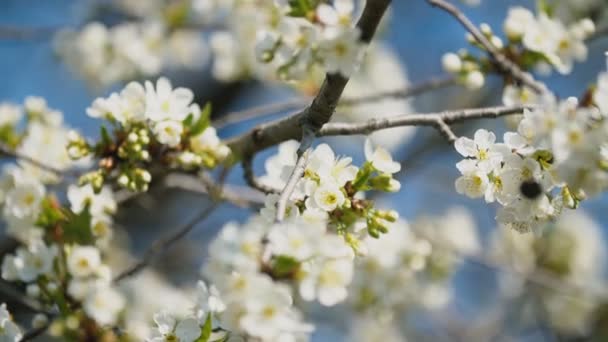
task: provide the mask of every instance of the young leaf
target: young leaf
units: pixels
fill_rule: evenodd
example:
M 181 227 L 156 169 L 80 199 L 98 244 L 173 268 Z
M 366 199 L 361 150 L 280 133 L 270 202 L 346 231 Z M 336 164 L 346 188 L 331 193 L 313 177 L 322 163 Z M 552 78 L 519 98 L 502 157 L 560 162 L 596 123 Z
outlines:
M 201 114 L 197 121 L 192 124 L 190 132 L 191 136 L 197 136 L 197 135 L 202 133 L 210 124 L 210 119 L 211 111 L 212 107 L 210 102 L 207 102 L 201 112 Z
M 193 114 L 189 114 L 182 122 L 184 127 L 189 128 L 192 126 L 193 120 Z
M 283 255 L 280 255 L 275 258 L 272 269 L 272 275 L 277 278 L 281 279 L 286 278 L 290 278 L 296 273 L 300 266 L 300 262 L 292 257 Z
M 112 141 L 112 139 L 107 129 L 103 124 L 100 129 L 102 143 L 105 145 L 109 145 Z
M 79 213 L 74 213 L 68 210 L 66 213 L 66 219 L 63 225 L 63 235 L 65 242 L 81 244 L 90 244 L 95 240 L 92 231 L 92 216 L 88 206 Z
M 200 337 L 194 342 L 208 342 L 212 332 L 212 320 L 211 313 L 209 313 L 202 328 L 201 329 L 201 333 Z

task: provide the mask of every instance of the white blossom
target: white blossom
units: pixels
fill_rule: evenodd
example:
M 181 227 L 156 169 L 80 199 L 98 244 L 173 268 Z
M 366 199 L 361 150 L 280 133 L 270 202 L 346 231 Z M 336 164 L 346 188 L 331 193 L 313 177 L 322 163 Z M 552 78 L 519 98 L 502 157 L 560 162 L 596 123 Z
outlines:
M 4 214 L 13 216 L 19 219 L 29 218 L 33 218 L 35 219 L 40 212 L 40 205 L 46 193 L 45 187 L 34 179 L 28 179 L 28 181 L 16 184 L 14 188 L 6 194 L 4 206 Z
M 71 210 L 75 213 L 81 213 L 87 205 L 91 214 L 91 215 L 96 218 L 106 222 L 111 221 L 109 216 L 115 213 L 117 209 L 117 205 L 112 191 L 108 186 L 103 187 L 99 193 L 95 193 L 91 185 L 89 184 L 81 187 L 71 185 L 73 186 L 68 187 L 67 196 L 71 206 Z
M 392 157 L 388 151 L 381 147 L 377 147 L 374 149 L 370 140 L 366 138 L 365 145 L 365 155 L 367 160 L 372 163 L 373 167 L 379 171 L 385 173 L 389 174 L 393 174 L 401 170 L 401 165 L 393 160 Z
M 122 294 L 108 285 L 102 284 L 92 289 L 82 305 L 86 313 L 96 321 L 99 325 L 107 325 L 116 323 L 118 319 L 118 315 L 124 308 L 125 304 L 125 300 Z
M 87 277 L 96 273 L 101 264 L 101 256 L 99 251 L 96 247 L 88 246 L 75 246 L 72 250 L 68 257 L 67 264 L 69 272 L 76 277 Z
M 456 73 L 461 71 L 462 67 L 462 62 L 460 58 L 457 54 L 453 53 L 447 53 L 442 56 L 442 63 L 443 69 L 450 73 Z
M 321 186 L 317 188 L 314 192 L 312 197 L 313 201 L 309 201 L 311 207 L 313 208 L 317 207 L 323 210 L 330 212 L 344 204 L 345 197 L 339 187 L 333 184 L 329 183 Z
M 173 89 L 169 80 L 161 76 L 156 83 L 156 87 L 149 81 L 145 82 L 146 98 L 146 117 L 155 122 L 160 122 L 164 120 L 170 120 L 181 121 L 185 119 L 190 112 L 190 105 L 194 97 L 193 93 L 189 89 L 180 87 Z
M 0 127 L 7 125 L 14 125 L 21 120 L 23 116 L 23 112 L 22 108 L 16 105 L 9 103 L 0 103 Z
M 2 265 L 2 278 L 11 281 L 20 280 L 24 282 L 31 282 L 41 275 L 47 275 L 53 272 L 53 268 L 58 251 L 57 246 L 53 245 L 47 246 L 42 240 L 28 245 L 27 248 L 19 247 L 14 255 L 10 254 L 4 257 Z
M 10 313 L 8 311 L 4 302 L 0 307 L 0 338 L 2 341 L 13 342 L 18 342 L 23 338 L 23 334 L 18 326 L 14 323 Z
M 160 143 L 166 145 L 170 147 L 175 147 L 179 145 L 181 141 L 181 137 L 183 132 L 183 126 L 180 122 L 172 120 L 167 120 L 156 123 L 154 127 L 154 132 L 156 137 Z
M 458 193 L 467 195 L 468 197 L 477 198 L 484 196 L 489 185 L 489 180 L 486 172 L 477 167 L 476 162 L 472 160 L 461 160 L 456 166 L 463 175 L 457 179 L 455 185 Z
M 325 39 L 320 42 L 320 52 L 324 59 L 324 65 L 326 70 L 331 73 L 339 73 L 345 76 L 349 76 L 357 70 L 362 56 L 361 44 L 359 41 L 360 31 L 356 30 L 339 31 L 341 30 L 327 32 Z

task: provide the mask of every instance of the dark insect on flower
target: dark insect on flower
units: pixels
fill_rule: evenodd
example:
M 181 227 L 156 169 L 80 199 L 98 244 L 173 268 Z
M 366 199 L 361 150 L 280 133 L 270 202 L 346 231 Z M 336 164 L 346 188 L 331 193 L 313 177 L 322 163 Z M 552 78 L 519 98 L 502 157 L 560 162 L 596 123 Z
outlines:
M 541 185 L 537 182 L 533 180 L 528 180 L 523 182 L 522 182 L 520 186 L 520 191 L 522 195 L 529 199 L 535 199 L 539 197 L 542 193 L 543 191 Z

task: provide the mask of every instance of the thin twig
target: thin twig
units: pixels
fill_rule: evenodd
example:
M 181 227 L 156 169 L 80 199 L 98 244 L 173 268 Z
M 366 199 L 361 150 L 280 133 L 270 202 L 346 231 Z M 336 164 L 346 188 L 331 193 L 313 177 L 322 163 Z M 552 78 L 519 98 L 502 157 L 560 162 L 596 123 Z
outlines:
M 584 293 L 603 300 L 608 299 L 608 292 L 602 287 L 597 284 L 593 286 L 586 286 L 565 281 L 550 272 L 537 268 L 529 272 L 515 268 L 493 257 L 478 252 L 468 253 L 460 250 L 454 246 L 436 239 L 430 234 L 420 231 L 416 231 L 417 234 L 426 239 L 434 245 L 476 265 L 496 271 L 513 274 L 529 282 L 554 291 L 561 294 L 575 298 L 577 293 Z
M 447 76 L 443 77 L 435 77 L 407 87 L 403 89 L 387 91 L 377 93 L 363 96 L 345 98 L 340 100 L 339 105 L 350 106 L 354 106 L 381 101 L 387 99 L 404 99 L 422 94 L 434 90 L 443 88 L 452 85 L 456 84 L 456 78 L 452 76 Z M 296 97 L 282 101 L 258 106 L 239 111 L 230 112 L 221 116 L 217 119 L 213 121 L 212 125 L 219 129 L 229 125 L 263 117 L 281 112 L 305 107 L 310 101 L 310 97 Z
M 297 151 L 297 160 L 293 170 L 285 186 L 281 192 L 280 197 L 277 203 L 277 209 L 275 221 L 280 222 L 284 219 L 287 203 L 293 192 L 298 182 L 304 174 L 313 141 L 315 136 L 314 131 L 308 130 L 305 134 Z
M 210 214 L 218 207 L 221 202 L 213 202 L 213 204 L 201 211 L 185 224 L 177 229 L 174 233 L 153 243 L 144 254 L 141 260 L 122 272 L 113 279 L 114 284 L 124 279 L 132 276 L 138 273 L 150 264 L 154 259 L 156 257 L 166 251 L 175 243 L 180 240 L 192 230 L 199 223 L 209 217 Z
M 348 135 L 362 134 L 366 135 L 376 131 L 395 127 L 410 126 L 431 126 L 435 128 L 445 136 L 448 141 L 452 142 L 457 138 L 448 125 L 473 119 L 492 118 L 521 113 L 528 108 L 533 108 L 533 106 L 503 106 L 501 107 L 494 107 L 446 111 L 437 113 L 415 114 L 409 114 L 373 119 L 360 123 L 329 123 L 323 126 L 316 135 L 321 136 Z
M 47 331 L 51 324 L 52 320 L 50 317 L 47 322 L 43 325 L 37 328 L 28 331 L 24 334 L 22 339 L 20 340 L 21 342 L 30 341 L 38 337 Z
M 471 21 L 465 14 L 455 6 L 448 2 L 443 0 L 427 0 L 431 5 L 442 9 L 457 19 L 473 36 L 484 48 L 487 51 L 503 72 L 510 74 L 513 78 L 522 84 L 526 85 L 535 91 L 540 94 L 549 93 L 549 91 L 545 84 L 537 80 L 529 73 L 524 71 L 515 63 L 509 59 L 497 49 L 475 25 Z
M 420 95 L 427 92 L 447 87 L 456 84 L 456 78 L 450 74 L 449 76 L 435 77 L 407 87 L 403 89 L 383 92 L 381 92 L 374 94 L 357 97 L 345 98 L 340 101 L 339 104 L 349 106 L 376 102 L 388 99 L 404 99 Z
M 28 40 L 35 39 L 39 38 L 46 39 L 51 36 L 61 28 L 59 27 L 27 27 L 5 26 L 0 26 L 0 40 Z
M 66 171 L 54 167 L 46 164 L 26 155 L 24 155 L 14 150 L 2 143 L 0 143 L 0 156 L 6 156 L 17 159 L 23 160 L 34 165 L 35 166 L 46 171 L 53 173 L 57 176 L 63 175 Z
M 264 204 L 264 198 L 263 194 L 248 187 L 243 187 L 230 184 L 226 184 L 222 186 L 223 191 L 219 199 L 230 203 L 242 208 L 256 208 Z M 212 186 L 212 180 L 206 178 L 207 175 L 199 177 L 187 174 L 179 173 L 171 173 L 164 178 L 164 185 L 170 188 L 177 188 L 191 192 L 210 194 Z
M 242 162 L 242 166 L 244 174 L 244 178 L 249 186 L 265 194 L 278 193 L 280 192 L 280 190 L 266 185 L 260 182 L 255 175 L 253 168 L 253 155 L 248 155 L 243 158 Z
M 2 293 L 12 300 L 13 300 L 26 308 L 30 311 L 36 313 L 51 314 L 52 312 L 44 309 L 43 305 L 32 299 L 27 296 L 19 290 L 15 288 L 9 283 L 2 279 L 0 282 L 0 292 Z
M 306 97 L 294 97 L 296 98 L 291 98 L 284 101 L 265 104 L 239 111 L 230 112 L 221 116 L 217 119 L 213 120 L 212 125 L 218 129 L 236 123 L 254 119 L 281 112 L 305 107 L 309 103 L 310 99 Z

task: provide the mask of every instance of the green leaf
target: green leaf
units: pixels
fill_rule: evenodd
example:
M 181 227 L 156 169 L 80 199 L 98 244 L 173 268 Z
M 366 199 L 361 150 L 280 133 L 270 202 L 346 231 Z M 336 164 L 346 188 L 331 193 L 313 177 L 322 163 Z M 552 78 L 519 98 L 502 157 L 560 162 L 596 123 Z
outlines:
M 193 120 L 193 114 L 189 114 L 186 118 L 187 119 L 184 119 L 182 123 L 186 128 L 190 128 L 192 126 Z
M 9 124 L 4 125 L 0 126 L 0 142 L 4 143 L 5 144 L 9 147 L 14 149 L 18 145 L 20 140 L 20 136 L 16 133 L 15 128 L 15 127 Z
M 199 338 L 194 341 L 196 342 L 208 342 L 212 332 L 212 318 L 211 313 L 209 313 L 204 324 L 201 328 L 201 334 Z
M 545 13 L 547 16 L 552 17 L 554 13 L 554 6 L 546 0 L 537 0 L 537 11 L 540 13 Z
M 92 216 L 88 205 L 79 213 L 75 213 L 69 210 L 66 210 L 66 219 L 63 228 L 63 237 L 65 242 L 81 244 L 90 244 L 94 242 L 94 237 L 92 231 Z
M 54 198 L 50 197 L 45 197 L 42 201 L 40 205 L 41 211 L 36 221 L 35 225 L 41 227 L 51 227 L 55 225 L 65 218 L 64 214 L 61 210 L 56 204 Z
M 203 108 L 200 116 L 197 121 L 192 124 L 190 131 L 191 136 L 196 136 L 204 131 L 210 124 L 210 118 L 212 107 L 210 102 L 207 102 Z
M 290 10 L 288 14 L 289 16 L 298 17 L 305 17 L 309 9 L 308 10 L 308 5 L 309 5 L 307 0 L 290 0 L 288 1 L 290 8 Z
M 368 190 L 370 189 L 367 184 L 369 179 L 374 171 L 374 166 L 368 161 L 363 164 L 363 165 L 359 170 L 353 182 L 353 186 L 354 190 L 359 191 L 364 190 Z
M 289 278 L 293 276 L 298 270 L 300 266 L 300 262 L 296 259 L 292 257 L 284 255 L 280 255 L 275 257 L 272 268 L 272 275 L 275 277 L 280 279 L 285 278 Z
M 103 124 L 100 129 L 101 139 L 103 144 L 105 145 L 109 145 L 112 141 L 112 139 L 107 129 Z

